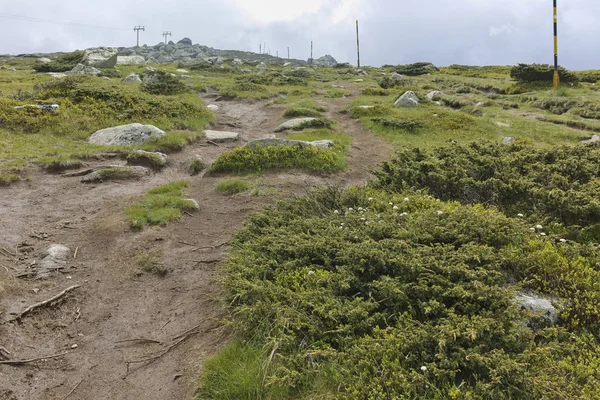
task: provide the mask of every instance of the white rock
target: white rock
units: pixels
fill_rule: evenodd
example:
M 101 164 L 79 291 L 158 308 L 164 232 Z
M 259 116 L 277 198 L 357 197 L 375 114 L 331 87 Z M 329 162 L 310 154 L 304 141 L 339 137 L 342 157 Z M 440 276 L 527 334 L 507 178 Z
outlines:
M 118 54 L 117 49 L 108 47 L 99 47 L 97 48 L 92 48 L 85 50 L 84 55 L 82 62 L 85 66 L 100 68 L 110 68 L 114 67 L 117 63 Z
M 590 139 L 582 141 L 582 143 L 591 143 L 600 142 L 600 136 L 596 135 L 593 135 Z
M 180 73 L 181 73 L 185 74 L 190 72 L 184 69 L 177 69 L 176 71 Z
M 142 79 L 141 78 L 138 74 L 132 73 L 124 79 L 123 78 L 123 82 L 128 83 L 142 83 Z
M 504 145 L 508 145 L 514 143 L 515 141 L 516 140 L 512 137 L 505 137 L 502 142 Z
M 223 131 L 218 131 L 206 130 L 205 132 L 207 140 L 217 143 L 235 142 L 240 140 L 240 135 L 239 133 Z
M 50 104 L 52 105 L 37 105 L 17 106 L 14 108 L 17 110 L 21 110 L 29 108 L 36 108 L 40 110 L 52 112 L 57 112 L 59 109 L 59 105 L 55 104 Z
M 47 75 L 54 77 L 59 79 L 67 77 L 67 75 L 63 73 L 48 72 Z
M 507 123 L 500 122 L 496 122 L 496 125 L 500 127 L 510 127 L 511 125 Z
M 82 64 L 78 64 L 77 66 L 73 68 L 70 72 L 66 73 L 69 75 L 86 75 L 97 76 L 101 74 L 101 71 L 96 68 L 91 66 L 87 66 Z
M 438 90 L 436 90 L 429 92 L 426 96 L 429 100 L 433 100 L 436 96 L 443 96 L 444 94 L 444 93 Z
M 98 131 L 91 135 L 88 140 L 90 143 L 102 145 L 125 145 L 142 144 L 154 137 L 163 137 L 167 134 L 153 125 L 144 125 L 137 123 L 104 129 Z
M 38 63 L 48 63 L 52 61 L 51 59 L 44 57 L 40 58 L 36 60 Z
M 214 112 L 219 110 L 219 107 L 216 105 L 212 104 L 207 106 L 207 109 Z
M 393 72 L 391 76 L 391 79 L 397 81 L 403 80 L 405 78 L 402 75 L 396 72 Z
M 411 91 L 406 91 L 395 103 L 396 106 L 408 107 L 411 108 L 418 107 L 420 99 L 415 95 L 415 93 Z
M 116 64 L 119 65 L 141 65 L 146 63 L 146 59 L 142 56 L 136 55 L 131 55 L 129 56 L 119 56 L 118 55 Z
M 51 272 L 56 272 L 60 269 L 66 267 L 72 251 L 66 246 L 59 244 L 52 244 L 41 254 L 41 259 L 37 265 L 38 276 L 42 277 L 42 278 L 50 276 Z

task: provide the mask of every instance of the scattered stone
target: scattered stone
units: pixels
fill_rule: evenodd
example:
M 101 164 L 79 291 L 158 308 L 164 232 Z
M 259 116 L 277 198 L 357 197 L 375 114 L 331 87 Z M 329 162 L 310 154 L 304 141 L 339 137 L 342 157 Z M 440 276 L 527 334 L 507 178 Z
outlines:
M 180 79 L 191 79 L 191 76 L 189 75 L 178 75 L 177 77 Z
M 154 137 L 163 137 L 167 134 L 153 125 L 144 125 L 137 123 L 131 124 L 103 129 L 92 134 L 88 140 L 90 143 L 102 145 L 125 145 L 142 144 Z
M 141 166 L 113 166 L 100 169 L 84 176 L 81 178 L 81 182 L 84 183 L 102 182 L 105 180 L 119 180 L 140 179 L 151 174 L 151 170 Z
M 222 131 L 217 131 L 207 130 L 205 131 L 206 139 L 215 143 L 223 143 L 239 141 L 240 137 L 239 133 Z
M 54 77 L 59 79 L 67 77 L 67 75 L 63 73 L 48 72 L 47 75 Z
M 521 310 L 531 310 L 540 313 L 540 316 L 529 321 L 529 326 L 535 328 L 557 324 L 559 317 L 559 312 L 552 303 L 553 300 L 556 301 L 556 299 L 545 297 L 541 295 L 533 293 L 522 293 L 517 296 L 516 301 Z
M 185 74 L 190 72 L 184 69 L 177 69 L 176 71 L 180 73 L 184 73 Z
M 101 71 L 94 67 L 90 66 L 86 66 L 82 64 L 79 64 L 71 70 L 68 74 L 69 75 L 84 75 L 97 76 L 101 74 Z
M 368 72 L 361 69 L 358 69 L 355 71 L 357 75 L 362 76 L 368 76 L 369 74 Z
M 71 255 L 71 250 L 66 246 L 59 244 L 51 244 L 41 255 L 41 257 L 35 268 L 38 277 L 43 278 L 49 277 L 52 273 L 56 273 L 58 270 L 66 268 Z
M 500 127 L 510 127 L 511 125 L 507 123 L 500 122 L 496 122 L 496 125 Z
M 600 142 L 600 136 L 598 135 L 593 135 L 590 139 L 582 141 L 582 143 L 591 143 Z
M 357 79 L 353 81 L 357 83 L 364 82 L 364 80 L 362 79 Z
M 404 77 L 400 74 L 396 72 L 393 72 L 391 76 L 391 79 L 396 81 L 400 81 L 404 79 Z
M 505 137 L 502 142 L 505 145 L 509 145 L 514 143 L 515 141 L 516 140 L 512 137 Z
M 142 150 L 137 150 L 129 154 L 127 158 L 128 165 L 137 165 L 159 170 L 166 166 L 168 158 L 166 154 L 159 152 L 150 152 Z
M 251 148 L 266 147 L 289 146 L 303 147 L 307 147 L 311 146 L 321 148 L 330 148 L 334 146 L 333 142 L 329 140 L 322 140 L 310 142 L 306 141 L 283 139 L 258 139 L 248 142 L 246 146 Z
M 52 105 L 36 105 L 16 106 L 15 109 L 18 110 L 23 110 L 29 108 L 36 108 L 43 111 L 53 112 L 57 112 L 59 109 L 59 105 L 55 104 L 50 104 Z
M 370 109 L 374 108 L 374 106 L 364 105 L 363 106 L 359 106 L 360 109 Z
M 46 57 L 41 57 L 43 58 L 39 58 L 35 61 L 39 63 L 45 63 L 43 64 L 51 62 L 52 60 Z
M 484 102 L 479 102 L 477 103 L 476 103 L 474 107 L 477 108 L 482 106 L 486 103 Z
M 436 90 L 429 92 L 426 96 L 429 100 L 433 100 L 436 96 L 443 96 L 444 94 L 444 93 L 438 90 Z
M 16 69 L 14 67 L 10 67 L 9 69 L 8 67 L 8 71 L 16 72 Z
M 142 65 L 146 63 L 146 59 L 142 56 L 136 55 L 130 55 L 128 56 L 119 56 L 118 55 L 116 64 L 119 65 Z
M 266 64 L 263 62 L 261 62 L 261 63 L 257 65 L 257 69 L 258 69 L 260 74 L 262 74 L 266 72 Z
M 156 69 L 152 67 L 148 66 L 146 68 L 147 73 L 148 72 L 156 72 Z
M 214 112 L 219 110 L 219 107 L 216 105 L 212 104 L 207 106 L 207 109 Z
M 117 49 L 108 47 L 99 47 L 97 48 L 92 48 L 85 50 L 82 62 L 83 65 L 91 67 L 100 68 L 111 68 L 115 67 L 117 63 L 118 53 Z
M 420 106 L 419 105 L 419 99 L 414 92 L 410 91 L 406 91 L 395 103 L 396 106 L 408 107 L 412 107 L 412 108 Z
M 287 62 L 283 64 L 283 67 L 286 67 L 291 65 L 291 63 L 289 62 Z
M 192 46 L 193 44 L 192 40 L 189 38 L 186 37 L 182 39 L 176 44 L 182 44 L 188 46 Z
M 336 65 L 337 65 L 337 61 L 330 55 L 326 55 L 324 56 L 319 58 L 315 60 L 314 60 L 313 64 L 317 66 L 332 67 Z
M 285 122 L 275 129 L 275 132 L 280 132 L 291 129 L 295 128 L 309 122 L 316 120 L 316 118 L 296 118 L 298 119 L 293 119 Z
M 142 79 L 141 78 L 138 74 L 133 73 L 131 74 L 123 80 L 123 82 L 128 83 L 142 83 Z
M 4 65 L 2 65 L 1 67 L 0 65 L 0 70 L 5 70 L 8 68 Z

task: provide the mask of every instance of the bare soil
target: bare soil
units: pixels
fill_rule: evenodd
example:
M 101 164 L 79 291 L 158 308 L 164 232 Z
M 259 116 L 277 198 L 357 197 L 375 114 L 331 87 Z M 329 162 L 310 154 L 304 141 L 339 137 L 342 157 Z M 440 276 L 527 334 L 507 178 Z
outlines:
M 169 166 L 164 171 L 138 181 L 115 182 L 87 185 L 80 182 L 80 178 L 49 174 L 34 169 L 30 173 L 31 181 L 0 189 L 0 362 L 5 348 L 11 360 L 23 360 L 60 355 L 55 357 L 17 365 L 0 364 L 0 399 L 20 400 L 39 399 L 189 399 L 193 397 L 203 364 L 231 336 L 224 322 L 225 308 L 220 302 L 219 264 L 227 255 L 229 241 L 248 215 L 279 199 L 303 193 L 315 187 L 327 185 L 346 186 L 363 183 L 369 178 L 369 171 L 391 155 L 392 147 L 340 112 L 349 106 L 351 98 L 324 101 L 329 118 L 338 121 L 339 126 L 353 138 L 348 171 L 333 175 L 311 175 L 297 171 L 270 172 L 258 179 L 270 194 L 255 196 L 223 196 L 215 191 L 216 176 L 189 176 L 185 168 L 195 154 L 211 163 L 223 152 L 244 143 L 212 145 L 201 141 L 169 157 Z M 199 202 L 200 210 L 162 228 L 149 227 L 138 233 L 131 232 L 122 211 L 149 190 L 174 180 L 190 179 L 188 195 Z M 217 94 L 207 94 L 204 101 L 218 105 L 216 129 L 240 132 L 245 141 L 270 134 L 283 120 L 283 107 L 264 101 L 219 101 Z M 64 244 L 72 250 L 67 269 L 56 272 L 47 280 L 14 277 L 28 268 L 51 243 Z M 142 273 L 136 257 L 151 250 L 162 250 L 161 262 L 168 271 L 165 277 Z M 50 307 L 41 308 L 17 321 L 8 322 L 28 306 L 50 298 L 72 285 L 81 285 Z M 121 159 L 91 161 L 88 166 L 125 164 Z

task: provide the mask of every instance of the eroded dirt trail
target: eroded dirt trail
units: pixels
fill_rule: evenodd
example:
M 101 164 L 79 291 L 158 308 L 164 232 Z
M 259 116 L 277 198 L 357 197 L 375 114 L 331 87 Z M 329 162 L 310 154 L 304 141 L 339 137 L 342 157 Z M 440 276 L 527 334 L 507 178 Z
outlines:
M 228 251 L 227 243 L 247 216 L 278 199 L 305 192 L 313 187 L 331 184 L 345 186 L 362 183 L 368 178 L 368 170 L 390 157 L 392 147 L 362 128 L 359 122 L 339 113 L 350 104 L 351 98 L 326 102 L 329 118 L 336 120 L 341 128 L 353 137 L 347 172 L 331 176 L 308 175 L 300 172 L 275 172 L 264 175 L 263 184 L 274 189 L 274 195 L 225 197 L 213 190 L 219 177 L 207 176 L 190 177 L 186 171 L 187 162 L 197 153 L 210 163 L 223 152 L 241 144 L 212 145 L 201 142 L 169 157 L 169 167 L 163 172 L 137 182 L 107 182 L 95 185 L 84 185 L 77 179 L 31 171 L 31 181 L 0 190 L 0 249 L 0 285 L 0 322 L 6 321 L 29 305 L 47 299 L 73 285 L 82 285 L 55 306 L 42 309 L 21 320 L 0 325 L 0 345 L 10 351 L 12 359 L 27 359 L 64 353 L 68 354 L 47 360 L 18 366 L 0 365 L 0 399 L 78 399 L 187 399 L 192 397 L 203 363 L 229 336 L 222 322 L 224 308 L 219 302 L 218 266 Z M 201 209 L 164 228 L 147 228 L 139 233 L 131 232 L 124 219 L 123 210 L 150 189 L 174 180 L 190 179 L 189 197 L 198 200 Z M 217 101 L 217 129 L 240 132 L 245 140 L 269 135 L 282 120 L 283 107 L 261 102 Z M 12 278 L 24 269 L 51 243 L 65 244 L 73 251 L 67 270 L 55 273 L 47 280 L 25 280 Z M 164 278 L 138 273 L 137 256 L 154 249 L 162 250 L 162 262 L 169 272 Z M 90 166 L 124 163 L 118 159 L 94 161 Z M 205 99 L 207 103 L 213 102 L 217 96 L 209 94 Z

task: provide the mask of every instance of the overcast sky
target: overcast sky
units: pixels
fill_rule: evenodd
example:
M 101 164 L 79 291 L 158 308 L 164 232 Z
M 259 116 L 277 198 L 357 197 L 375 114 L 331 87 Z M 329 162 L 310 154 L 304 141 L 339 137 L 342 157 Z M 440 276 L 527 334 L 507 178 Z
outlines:
M 153 45 L 161 41 L 162 30 L 172 30 L 174 42 L 187 36 L 197 43 L 221 49 L 257 50 L 264 41 L 274 56 L 277 50 L 283 56 L 290 45 L 292 58 L 307 59 L 310 54 L 310 41 L 315 40 L 315 57 L 330 53 L 339 61 L 356 62 L 355 20 L 360 19 L 362 63 L 367 65 L 400 64 L 427 60 L 441 66 L 455 63 L 476 65 L 513 64 L 520 62 L 553 63 L 552 14 L 552 0 L 417 0 L 413 1 L 379 0 L 107 0 L 98 1 L 78 0 L 0 0 L 0 54 L 66 51 L 102 45 L 119 46 L 135 46 L 134 25 L 146 25 L 146 31 L 141 33 L 141 43 Z M 600 69 L 600 0 L 558 0 L 560 63 L 569 69 Z M 11 15 L 108 27 L 112 29 L 62 25 L 9 18 L 5 15 Z

